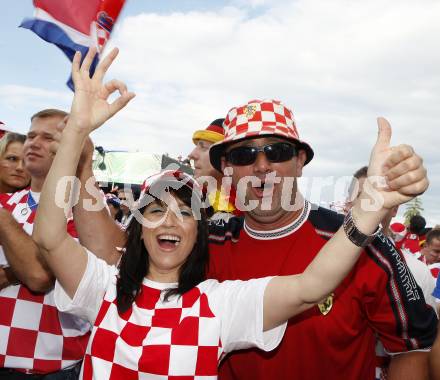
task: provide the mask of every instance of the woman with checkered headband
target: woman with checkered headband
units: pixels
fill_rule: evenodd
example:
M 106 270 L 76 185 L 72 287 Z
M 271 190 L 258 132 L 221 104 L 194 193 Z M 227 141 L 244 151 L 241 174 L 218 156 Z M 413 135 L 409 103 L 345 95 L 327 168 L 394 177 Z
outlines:
M 75 175 L 82 147 L 90 132 L 96 129 L 126 105 L 134 96 L 121 81 L 114 80 L 103 85 L 101 80 L 119 51 L 115 48 L 100 64 L 91 79 L 88 73 L 96 51 L 91 48 L 80 67 L 80 53 L 75 54 L 72 69 L 75 91 L 71 113 L 41 195 L 33 236 L 39 246 L 48 265 L 56 276 L 55 297 L 58 308 L 89 320 L 93 327 L 81 373 L 82 379 L 130 379 L 134 378 L 161 379 L 177 377 L 216 379 L 218 362 L 228 352 L 253 346 L 268 351 L 274 349 L 282 338 L 288 319 L 320 302 L 340 283 L 356 262 L 362 247 L 374 238 L 377 227 L 389 208 L 411 198 L 391 189 L 376 189 L 384 199 L 383 207 L 375 211 L 365 211 L 357 203 L 344 221 L 344 225 L 322 249 L 305 271 L 299 275 L 271 277 L 246 281 L 227 281 L 205 280 L 205 273 L 208 256 L 206 220 L 203 210 L 199 213 L 200 193 L 194 180 L 181 172 L 166 171 L 147 179 L 135 218 L 129 227 L 125 252 L 118 268 L 99 259 L 65 232 L 65 210 L 57 206 L 67 193 L 58 186 L 62 177 Z M 389 129 L 383 124 L 369 165 L 376 173 L 392 175 L 381 168 L 385 165 L 400 176 L 399 164 L 403 154 L 384 154 Z M 417 180 L 401 177 L 400 185 L 411 193 L 426 190 L 427 180 L 425 175 Z M 111 104 L 107 102 L 109 95 L 119 90 L 120 96 Z M 366 193 L 360 199 L 371 200 Z

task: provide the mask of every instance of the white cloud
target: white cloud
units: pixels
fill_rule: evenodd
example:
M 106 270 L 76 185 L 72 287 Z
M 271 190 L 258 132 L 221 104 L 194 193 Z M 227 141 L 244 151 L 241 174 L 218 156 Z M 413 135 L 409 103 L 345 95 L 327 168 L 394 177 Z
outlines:
M 212 119 L 224 116 L 229 108 L 253 98 L 276 97 L 293 108 L 302 137 L 310 142 L 316 153 L 316 158 L 305 170 L 305 175 L 336 176 L 348 175 L 367 162 L 370 149 L 375 140 L 376 128 L 375 118 L 380 115 L 386 116 L 394 127 L 393 138 L 394 143 L 410 142 L 424 157 L 430 174 L 439 169 L 438 147 L 440 142 L 437 131 L 440 118 L 440 52 L 438 40 L 440 3 L 433 0 L 418 2 L 403 0 L 380 1 L 338 0 L 232 0 L 217 11 L 158 14 L 146 13 L 121 19 L 110 42 L 122 51 L 109 76 L 124 80 L 138 94 L 134 101 L 94 136 L 104 147 L 137 149 L 156 153 L 187 154 L 192 148 L 191 136 L 194 130 L 205 127 Z M 424 199 L 426 213 L 433 222 L 440 223 L 440 207 L 437 199 L 440 192 L 440 178 L 436 177 Z
M 65 110 L 69 110 L 72 97 L 72 93 L 68 90 L 63 92 L 53 91 L 45 89 L 28 86 L 14 85 L 4 85 L 0 87 L 0 99 L 1 119 L 5 122 L 8 129 L 24 133 L 28 130 L 30 123 L 30 118 L 32 114 L 46 108 L 59 108 Z M 31 110 L 29 114 L 22 110 Z
M 227 110 L 231 106 L 254 97 L 277 97 L 295 108 L 300 125 L 307 120 L 303 135 L 313 137 L 314 145 L 325 129 L 344 128 L 348 136 L 357 137 L 360 129 L 374 124 L 374 117 L 381 112 L 404 122 L 398 127 L 412 131 L 416 116 L 436 120 L 440 81 L 436 69 L 440 60 L 435 37 L 440 28 L 436 24 L 434 3 L 429 7 L 406 2 L 391 2 L 391 6 L 379 2 L 313 1 L 293 2 L 283 1 L 254 18 L 248 17 L 247 8 L 226 8 L 217 13 L 209 12 L 172 13 L 168 15 L 144 14 L 124 19 L 112 41 L 122 49 L 121 57 L 112 72 L 127 80 L 140 95 L 131 107 L 147 115 L 145 121 L 160 125 L 165 122 L 167 129 L 190 132 Z
M 318 156 L 306 171 L 306 175 L 348 175 L 366 162 L 376 135 L 375 116 L 386 115 L 395 128 L 393 138 L 396 143 L 409 142 L 425 156 L 428 169 L 438 169 L 438 136 L 435 132 L 440 115 L 440 77 L 438 73 L 440 62 L 438 13 L 440 4 L 433 1 L 368 1 L 267 1 L 263 0 L 245 1 L 237 0 L 217 12 L 197 12 L 161 14 L 142 14 L 122 20 L 111 43 L 121 48 L 121 54 L 112 74 L 125 80 L 139 94 L 131 106 L 111 124 L 121 124 L 123 129 L 115 141 L 111 135 L 115 130 L 98 132 L 110 144 L 120 144 L 144 150 L 165 151 L 175 155 L 190 152 L 192 132 L 225 113 L 229 108 L 253 98 L 275 97 L 281 99 L 294 110 L 302 137 L 311 142 Z M 440 192 L 440 185 L 437 178 L 425 198 L 425 208 L 430 217 L 440 223 L 440 208 L 434 200 Z
M 30 103 L 36 106 L 44 105 L 47 109 L 49 103 L 61 103 L 59 102 L 67 103 L 71 101 L 72 97 L 72 93 L 54 91 L 27 86 L 11 85 L 0 86 L 0 96 L 1 102 L 5 104 L 7 107 L 12 109 L 21 107 Z

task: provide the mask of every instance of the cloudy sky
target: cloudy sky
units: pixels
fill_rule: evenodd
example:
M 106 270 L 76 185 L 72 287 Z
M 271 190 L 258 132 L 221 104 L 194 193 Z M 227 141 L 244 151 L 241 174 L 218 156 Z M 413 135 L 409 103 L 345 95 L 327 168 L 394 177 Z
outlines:
M 188 154 L 192 148 L 191 135 L 195 129 L 203 128 L 213 119 L 225 116 L 229 108 L 255 98 L 278 98 L 293 109 L 301 136 L 315 149 L 315 158 L 304 171 L 306 178 L 318 177 L 323 187 L 322 195 L 308 194 L 324 203 L 342 197 L 342 190 L 330 186 L 368 162 L 370 149 L 376 138 L 376 116 L 386 116 L 393 127 L 393 144 L 410 143 L 424 158 L 431 180 L 430 190 L 422 197 L 424 213 L 430 224 L 440 223 L 440 161 L 439 156 L 440 84 L 439 1 L 427 0 L 417 2 L 406 0 L 379 1 L 341 0 L 232 0 L 228 1 L 184 0 L 163 1 L 147 0 L 128 0 L 109 45 L 119 47 L 122 52 L 107 77 L 124 80 L 138 95 L 129 106 L 94 135 L 95 143 L 109 149 L 141 150 L 153 153 Z M 0 63 L 0 119 L 12 129 L 25 132 L 29 125 L 29 116 L 41 108 L 54 107 L 68 109 L 72 95 L 65 85 L 69 70 L 68 61 L 57 48 L 42 41 L 30 31 L 16 28 L 23 18 L 32 16 L 33 9 L 31 0 L 21 0 L 8 7 L 0 25 L 0 46 L 2 53 Z

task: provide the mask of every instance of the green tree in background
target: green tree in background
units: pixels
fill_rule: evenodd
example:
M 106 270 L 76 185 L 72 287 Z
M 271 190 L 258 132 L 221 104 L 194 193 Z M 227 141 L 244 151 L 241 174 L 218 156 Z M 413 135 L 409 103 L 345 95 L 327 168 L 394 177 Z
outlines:
M 405 212 L 404 213 L 404 219 L 405 217 L 404 223 L 407 227 L 408 226 L 411 218 L 415 215 L 421 215 L 421 212 L 425 209 L 422 207 L 422 203 L 421 198 L 417 197 L 407 203 Z

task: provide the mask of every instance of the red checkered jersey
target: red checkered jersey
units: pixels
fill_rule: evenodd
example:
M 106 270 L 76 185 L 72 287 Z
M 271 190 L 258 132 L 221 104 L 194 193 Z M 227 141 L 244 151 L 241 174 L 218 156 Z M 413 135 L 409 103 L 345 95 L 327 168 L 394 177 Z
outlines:
M 269 354 L 255 350 L 245 350 L 228 356 L 219 368 L 219 379 L 261 380 L 274 379 L 325 379 L 329 380 L 352 379 L 374 379 L 376 362 L 375 349 L 376 339 L 375 330 L 388 352 L 399 352 L 430 347 L 435 338 L 437 319 L 434 310 L 426 305 L 420 290 L 401 256 L 387 239 L 381 234 L 360 258 L 354 268 L 335 291 L 321 304 L 291 319 L 282 342 L 274 351 Z M 249 229 L 241 218 L 231 218 L 226 224 L 219 220 L 211 224 L 210 245 L 210 277 L 221 280 L 295 274 L 302 273 L 326 241 L 341 225 L 344 217 L 331 211 L 315 207 L 306 202 L 303 210 L 296 220 L 286 227 L 273 231 L 260 232 Z
M 440 272 L 440 264 L 438 263 L 434 264 L 432 264 L 428 267 L 430 267 L 431 274 L 432 272 L 433 277 L 438 278 L 438 276 Z
M 426 258 L 426 257 L 427 256 L 421 255 L 419 259 L 419 260 L 427 266 L 431 273 L 434 278 L 436 279 L 439 277 L 440 269 L 440 263 L 436 263 L 428 264 Z
M 214 280 L 205 281 L 180 297 L 171 296 L 168 301 L 164 301 L 164 290 L 177 284 L 161 284 L 144 279 L 140 292 L 131 308 L 122 314 L 118 313 L 116 302 L 116 289 L 117 269 L 107 264 L 89 252 L 87 267 L 73 300 L 69 298 L 57 281 L 55 288 L 55 298 L 58 308 L 86 318 L 94 325 L 81 372 L 80 378 L 87 380 L 92 379 L 172 379 L 179 380 L 200 379 L 209 380 L 217 379 L 217 365 L 223 355 L 233 350 L 255 346 L 265 350 L 272 350 L 278 345 L 286 328 L 286 324 L 263 333 L 263 299 L 265 288 L 271 277 L 247 282 L 239 281 L 227 281 L 220 284 Z
M 428 267 L 431 272 L 432 276 L 436 279 L 438 278 L 440 271 L 440 263 L 434 263 L 429 265 L 428 266 Z
M 53 290 L 46 293 L 33 293 L 25 285 L 16 285 L 0 290 L 0 367 L 11 368 L 34 373 L 47 373 L 60 370 L 78 362 L 83 358 L 90 331 L 90 323 L 68 314 L 58 312 L 54 302 Z M 0 205 L 9 210 L 18 222 L 28 234 L 32 233 L 35 212 L 28 208 L 26 213 L 21 211 L 28 207 L 28 199 L 29 189 L 10 194 L 0 194 Z M 68 226 L 68 230 L 71 235 L 77 237 L 71 220 Z M 8 264 L 0 247 L 0 262 Z M 39 193 L 32 193 L 34 202 L 39 202 Z

